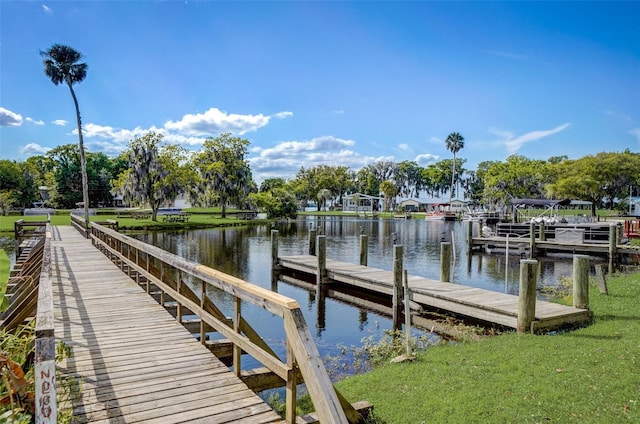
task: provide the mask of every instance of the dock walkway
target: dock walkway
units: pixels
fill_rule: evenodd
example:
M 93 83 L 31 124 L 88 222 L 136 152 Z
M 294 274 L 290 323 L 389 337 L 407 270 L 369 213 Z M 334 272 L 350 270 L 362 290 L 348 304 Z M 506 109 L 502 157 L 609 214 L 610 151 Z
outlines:
M 411 300 L 428 308 L 436 308 L 443 311 L 460 315 L 478 320 L 511 328 L 517 328 L 518 296 L 452 283 L 445 283 L 417 276 L 408 275 L 408 282 L 412 295 Z M 327 259 L 326 263 L 327 279 L 384 295 L 393 296 L 393 272 L 375 268 Z M 532 325 L 534 330 L 542 330 L 570 324 L 587 322 L 591 319 L 589 311 L 544 301 L 536 300 L 535 320 Z M 297 256 L 278 256 L 278 263 L 283 270 L 292 270 L 317 276 L 317 257 L 310 255 L 301 255 Z
M 228 422 L 261 423 L 280 422 L 281 418 L 258 396 L 202 345 L 158 303 L 71 226 L 54 226 L 52 244 L 52 271 L 56 343 L 62 341 L 72 348 L 73 356 L 57 365 L 64 376 L 74 376 L 80 379 L 82 397 L 73 402 L 75 422 L 144 423 L 224 423 Z

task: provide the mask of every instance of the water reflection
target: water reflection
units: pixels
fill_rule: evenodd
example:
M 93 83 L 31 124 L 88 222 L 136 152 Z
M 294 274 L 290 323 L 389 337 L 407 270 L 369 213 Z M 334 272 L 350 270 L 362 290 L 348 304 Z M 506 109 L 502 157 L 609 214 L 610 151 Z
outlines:
M 279 230 L 279 254 L 284 255 L 307 254 L 309 231 L 315 229 L 326 236 L 327 258 L 359 263 L 359 237 L 361 233 L 369 236 L 368 265 L 391 270 L 394 244 L 402 244 L 404 251 L 404 267 L 411 274 L 439 280 L 440 242 L 453 240 L 456 260 L 452 270 L 452 282 L 495 291 L 517 294 L 519 282 L 519 251 L 514 251 L 507 262 L 504 256 L 478 254 L 466 255 L 466 226 L 461 223 L 413 220 L 386 220 L 337 217 L 305 217 L 297 221 L 284 224 L 185 231 L 149 233 L 136 237 L 193 261 L 201 263 L 295 299 L 303 306 L 303 312 L 322 355 L 337 353 L 337 344 L 359 345 L 362 338 L 370 336 L 378 337 L 392 327 L 390 319 L 375 312 L 352 306 L 327 296 L 279 281 L 273 285 L 271 279 L 271 248 L 270 233 L 272 228 Z M 541 258 L 539 284 L 553 285 L 561 277 L 569 277 L 572 272 L 571 259 L 553 260 Z M 282 336 L 281 324 L 263 310 L 252 311 L 247 318 L 260 334 L 278 343 Z M 208 294 L 229 315 L 232 310 L 232 297 L 211 288 Z

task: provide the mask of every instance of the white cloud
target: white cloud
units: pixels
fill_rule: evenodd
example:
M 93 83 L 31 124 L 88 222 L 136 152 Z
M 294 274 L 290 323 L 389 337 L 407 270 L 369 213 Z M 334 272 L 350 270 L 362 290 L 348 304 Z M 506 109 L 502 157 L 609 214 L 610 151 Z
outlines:
M 48 14 L 52 14 L 53 12 L 51 8 L 46 5 L 43 4 L 42 7 L 43 11 Z
M 66 126 L 68 123 L 68 121 L 60 119 L 56 120 L 50 122 L 53 124 L 59 126 Z
M 293 112 L 280 112 L 273 115 L 262 115 L 264 114 L 252 115 L 229 114 L 216 108 L 211 108 L 204 113 L 192 114 L 184 115 L 180 121 L 169 121 L 165 123 L 164 128 L 193 136 L 205 136 L 216 135 L 227 132 L 242 135 L 251 131 L 255 131 L 260 128 L 266 126 L 273 117 L 281 119 L 292 116 Z
M 629 131 L 629 134 L 633 135 L 640 144 L 640 127 L 636 127 L 638 128 L 634 128 Z
M 412 150 L 409 146 L 409 145 L 405 143 L 402 143 L 398 145 L 398 149 L 402 151 L 406 151 L 411 152 Z
M 40 120 L 34 120 L 34 119 L 30 117 L 26 117 L 26 121 L 34 124 L 35 125 L 42 126 L 45 124 L 44 121 Z
M 353 140 L 342 139 L 332 136 L 322 136 L 310 140 L 298 141 L 281 141 L 271 148 L 264 148 L 256 147 L 250 151 L 257 155 L 249 159 L 254 176 L 259 180 L 272 176 L 293 177 L 303 166 L 307 168 L 323 164 L 330 164 L 334 166 L 346 166 L 356 170 L 374 161 L 378 158 L 360 155 L 352 149 L 355 144 Z
M 21 115 L 2 107 L 0 107 L 0 126 L 21 126 L 23 119 Z
M 29 143 L 21 148 L 20 150 L 20 154 L 27 156 L 36 155 L 46 154 L 50 149 L 50 148 L 42 146 L 36 143 Z
M 430 164 L 432 164 L 438 161 L 439 157 L 438 155 L 428 154 L 420 154 L 413 160 L 421 166 L 424 167 Z
M 333 110 L 332 113 L 337 114 L 344 114 L 344 110 L 340 110 L 342 109 L 338 110 Z
M 502 138 L 495 143 L 504 145 L 510 155 L 515 153 L 525 144 L 563 131 L 569 127 L 571 123 L 565 123 L 550 130 L 542 130 L 534 131 L 518 136 L 511 132 L 497 129 L 491 129 L 490 132 Z

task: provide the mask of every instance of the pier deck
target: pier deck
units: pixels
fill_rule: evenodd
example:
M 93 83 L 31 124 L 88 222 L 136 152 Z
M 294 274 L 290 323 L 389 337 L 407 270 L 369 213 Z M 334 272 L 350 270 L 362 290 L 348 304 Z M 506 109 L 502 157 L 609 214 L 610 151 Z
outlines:
M 80 379 L 81 397 L 73 401 L 74 422 L 145 423 L 170 423 L 189 422 L 224 423 L 228 422 L 261 423 L 280 422 L 281 418 L 259 397 L 202 345 L 159 304 L 72 227 L 59 226 L 54 228 L 52 244 L 52 268 L 56 342 L 62 341 L 72 348 L 73 356 L 57 365 L 63 376 L 74 376 Z
M 428 308 L 433 308 L 482 321 L 511 328 L 517 328 L 518 296 L 452 283 L 445 283 L 417 276 L 409 275 L 408 282 L 413 301 Z M 380 269 L 327 259 L 326 262 L 327 278 L 331 280 L 359 288 L 390 296 L 393 294 L 393 272 Z M 537 299 L 533 330 L 543 330 L 571 324 L 587 323 L 590 319 L 590 311 L 543 301 Z M 292 270 L 317 276 L 317 257 L 310 255 L 301 255 L 297 256 L 278 256 L 278 263 L 283 270 Z

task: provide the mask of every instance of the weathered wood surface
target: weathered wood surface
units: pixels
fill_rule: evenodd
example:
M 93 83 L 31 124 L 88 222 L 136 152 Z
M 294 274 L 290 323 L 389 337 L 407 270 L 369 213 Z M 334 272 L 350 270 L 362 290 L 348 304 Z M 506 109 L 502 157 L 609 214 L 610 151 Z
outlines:
M 56 341 L 63 341 L 73 349 L 73 356 L 59 364 L 58 369 L 66 376 L 81 377 L 82 397 L 74 401 L 72 405 L 77 422 L 146 423 L 202 422 L 221 423 L 238 421 L 259 423 L 278 422 L 282 419 L 224 365 L 203 346 L 166 311 L 72 227 L 55 227 L 52 245 L 54 312 Z
M 435 308 L 487 322 L 517 329 L 518 296 L 456 284 L 441 282 L 422 277 L 409 275 L 408 281 L 413 301 L 426 307 Z M 385 295 L 393 295 L 393 272 L 327 259 L 326 261 L 327 277 L 332 280 Z M 586 322 L 590 321 L 590 313 L 585 310 L 544 301 L 537 300 L 533 328 L 538 329 L 551 328 L 566 324 Z M 278 263 L 284 269 L 290 269 L 311 274 L 315 273 L 315 256 L 301 255 L 299 256 L 280 256 Z

